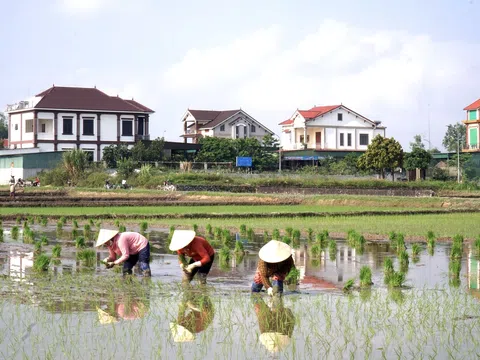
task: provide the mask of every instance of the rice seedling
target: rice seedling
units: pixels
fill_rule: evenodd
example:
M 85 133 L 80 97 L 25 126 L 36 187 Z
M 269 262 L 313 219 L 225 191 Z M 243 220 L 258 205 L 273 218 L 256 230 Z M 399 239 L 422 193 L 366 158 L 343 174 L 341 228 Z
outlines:
M 344 292 L 351 292 L 349 291 L 353 290 L 355 283 L 355 279 L 350 279 L 345 282 L 343 289 Z
M 40 239 L 41 244 L 44 246 L 48 246 L 48 237 L 44 234 L 43 234 Z
M 146 221 L 142 221 L 140 224 L 140 231 L 142 234 L 146 232 L 148 228 L 148 222 Z
M 78 248 L 85 248 L 86 244 L 85 243 L 85 238 L 82 236 L 77 236 L 75 239 L 75 247 Z
M 42 253 L 42 245 L 41 241 L 36 241 L 34 244 L 34 254 L 35 254 L 39 255 L 38 254 Z
M 295 229 L 292 234 L 292 245 L 295 249 L 299 248 L 300 244 L 300 237 L 301 235 L 300 230 L 296 229 Z
M 121 223 L 119 219 L 116 219 L 114 222 L 115 227 L 118 227 L 116 228 L 120 227 Z
M 213 235 L 212 226 L 211 224 L 207 224 L 205 228 L 206 230 L 207 235 Z
M 292 241 L 292 240 L 289 236 L 285 235 L 284 237 L 283 235 L 282 242 L 283 242 L 290 245 Z
M 72 223 L 73 228 L 78 229 L 79 227 L 78 222 L 75 218 L 74 220 L 73 218 Z
M 222 238 L 222 234 L 223 232 L 222 228 L 218 227 L 215 227 L 214 229 L 214 233 L 213 235 L 215 240 L 221 240 Z
M 247 234 L 247 226 L 245 224 L 241 224 L 240 227 L 240 233 L 242 237 L 245 237 Z
M 235 254 L 244 254 L 244 247 L 242 242 L 240 241 L 236 241 L 235 244 L 235 248 L 234 250 Z
M 4 229 L 2 228 L 0 228 L 0 242 L 4 242 Z
M 405 273 L 401 272 L 394 271 L 390 276 L 388 284 L 390 287 L 399 288 L 397 287 L 402 287 L 405 281 Z
M 281 239 L 280 234 L 280 230 L 279 230 L 276 228 L 275 227 L 272 231 L 272 239 L 276 240 L 280 240 Z
M 426 237 L 427 243 L 427 247 L 429 247 L 434 248 L 435 246 L 436 240 L 436 236 L 432 230 L 428 231 Z
M 459 278 L 461 269 L 461 261 L 457 259 L 451 259 L 449 263 L 449 273 L 451 277 L 454 277 Z
M 320 256 L 322 249 L 320 244 L 318 243 L 314 243 L 310 248 L 310 253 L 312 257 L 316 258 Z
M 22 219 L 19 215 L 16 219 L 16 224 L 20 225 L 19 224 L 21 223 Z
M 29 224 L 27 219 L 26 221 L 23 222 L 23 229 L 29 228 Z
M 254 241 L 255 237 L 255 233 L 254 229 L 250 227 L 249 229 L 248 227 L 247 233 L 247 237 L 249 241 Z
M 71 238 L 74 239 L 78 237 L 79 236 L 79 232 L 77 228 L 73 228 L 71 232 Z
M 95 227 L 95 223 L 93 219 L 91 218 L 89 218 L 88 222 L 91 228 Z
M 60 258 L 61 256 L 61 251 L 62 249 L 60 245 L 58 244 L 54 246 L 53 245 L 52 252 L 52 257 L 56 258 Z
M 220 263 L 224 266 L 228 266 L 230 260 L 231 252 L 230 248 L 229 248 L 225 246 L 221 248 L 220 253 Z
M 198 225 L 197 224 L 193 224 L 193 232 L 194 230 L 197 234 L 198 230 Z
M 312 243 L 315 238 L 315 234 L 312 228 L 308 228 L 307 231 L 307 241 L 308 243 Z
M 285 283 L 291 285 L 298 285 L 300 278 L 300 271 L 295 267 L 293 267 L 288 274 L 285 279 Z
M 291 227 L 287 227 L 285 230 L 285 234 L 290 237 L 291 237 L 293 232 L 293 228 Z
M 391 258 L 385 258 L 383 267 L 384 269 L 384 280 L 386 284 L 388 284 L 391 276 L 394 272 L 393 262 Z
M 84 235 L 86 239 L 90 239 L 92 234 L 91 232 L 91 228 L 90 224 L 85 224 L 84 227 Z
M 331 261 L 334 261 L 336 259 L 337 245 L 335 241 L 333 239 L 329 241 L 329 257 Z
M 454 242 L 452 245 L 450 253 L 450 259 L 461 259 L 463 251 L 461 243 L 457 242 Z
M 462 235 L 458 234 L 456 234 L 455 236 L 454 234 L 452 241 L 453 239 L 453 244 L 456 244 L 463 245 L 464 241 L 464 237 Z
M 365 265 L 361 267 L 360 272 L 360 286 L 363 287 L 370 286 L 373 284 L 372 279 L 372 273 L 371 268 Z
M 50 257 L 45 254 L 41 254 L 39 255 L 34 257 L 33 268 L 34 271 L 40 272 L 47 271 L 50 263 Z
M 96 255 L 96 251 L 92 249 L 83 249 L 79 251 L 78 251 L 76 255 L 77 260 L 81 262 L 84 266 L 90 267 L 94 266 L 95 262 Z
M 31 216 L 30 216 L 27 221 L 28 221 L 29 226 L 30 225 L 34 225 L 35 223 L 35 217 Z
M 26 244 L 33 244 L 35 240 L 35 232 L 31 229 L 28 227 L 24 229 L 23 234 L 23 242 Z
M 48 218 L 44 216 L 42 218 L 41 216 L 40 223 L 43 227 L 46 227 L 48 224 Z
M 394 231 L 390 231 L 388 235 L 388 237 L 390 241 L 392 244 L 396 242 L 396 232 Z
M 474 247 L 477 254 L 477 255 L 480 254 L 480 235 L 478 235 L 474 242 Z
M 122 224 L 121 224 L 118 229 L 118 230 L 120 233 L 128 231 L 126 229 L 126 226 Z
M 264 243 L 268 242 L 270 237 L 268 232 L 269 231 L 265 230 L 263 235 L 263 239 Z
M 222 239 L 221 239 L 224 246 L 230 249 L 234 248 L 235 244 L 235 240 L 232 235 L 228 229 L 224 229 L 222 233 Z
M 316 234 L 316 242 L 320 245 L 321 249 L 325 249 L 328 245 L 328 238 L 325 234 L 324 232 L 321 232 Z
M 409 258 L 408 254 L 406 250 L 404 250 L 399 253 L 400 268 L 402 272 L 406 272 L 408 270 L 409 262 Z
M 397 233 L 396 236 L 396 245 L 397 253 L 399 254 L 407 249 L 406 248 L 406 247 L 403 233 Z
M 11 230 L 11 236 L 13 240 L 18 240 L 19 234 L 19 230 L 18 226 L 13 226 Z
M 63 226 L 66 225 L 67 220 L 65 216 L 62 216 L 59 220 L 62 224 Z
M 98 229 L 96 230 L 100 230 L 102 226 L 102 223 L 99 219 L 95 224 L 95 227 Z
M 3 227 L 3 221 L 0 217 L 0 227 Z
M 56 228 L 57 232 L 61 232 L 63 229 L 63 225 L 64 225 L 62 221 L 59 220 L 56 225 Z
M 414 243 L 412 246 L 412 257 L 418 257 L 420 253 L 421 249 L 419 244 L 418 243 Z
M 175 226 L 171 225 L 173 226 L 170 226 L 169 230 L 169 234 L 168 239 L 170 240 L 172 237 L 175 230 Z

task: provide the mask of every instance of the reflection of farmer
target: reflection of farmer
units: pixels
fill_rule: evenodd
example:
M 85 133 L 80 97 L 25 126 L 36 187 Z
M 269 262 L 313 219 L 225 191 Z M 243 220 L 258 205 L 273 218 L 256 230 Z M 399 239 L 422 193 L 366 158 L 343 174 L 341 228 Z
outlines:
M 176 322 L 170 322 L 170 329 L 175 342 L 180 342 L 193 341 L 195 338 L 195 334 L 202 332 L 212 323 L 214 316 L 214 310 L 213 305 L 210 299 L 207 295 L 199 295 L 195 296 L 188 296 L 182 300 L 182 302 L 179 306 L 179 313 Z
M 267 350 L 273 353 L 283 350 L 289 344 L 295 325 L 295 318 L 291 310 L 284 307 L 283 300 L 282 298 L 274 298 L 270 308 L 261 298 L 256 298 L 254 302 L 255 311 L 258 321 L 261 334 L 259 338 L 261 343 L 265 346 Z
M 151 277 L 151 272 L 149 264 L 150 256 L 150 245 L 147 239 L 139 233 L 133 232 L 126 232 L 120 233 L 116 230 L 101 229 L 97 238 L 96 247 L 106 244 L 109 251 L 109 256 L 104 259 L 107 268 L 111 268 L 116 265 L 123 264 L 123 274 L 132 274 L 132 269 L 138 262 L 144 276 Z M 116 256 L 120 256 L 118 260 Z
M 206 239 L 196 235 L 195 231 L 189 230 L 175 230 L 169 247 L 173 251 L 177 251 L 179 259 L 180 266 L 184 273 L 183 276 L 183 282 L 191 282 L 197 271 L 199 275 L 199 280 L 201 284 L 206 284 L 206 279 L 214 260 L 214 256 L 215 252 L 213 248 Z M 187 266 L 185 255 L 191 258 Z
M 294 266 L 294 262 L 291 255 L 292 249 L 288 244 L 275 240 L 271 240 L 260 249 L 259 254 L 260 259 L 258 263 L 257 268 L 252 285 L 251 291 L 256 293 L 260 292 L 263 286 L 267 289 L 267 293 L 272 296 L 275 293 L 283 294 L 283 281 L 290 271 Z M 272 283 L 270 283 L 270 278 L 272 278 Z
M 141 318 L 145 316 L 148 311 L 147 307 L 142 301 L 137 300 L 126 301 L 116 302 L 111 306 L 104 306 L 101 308 L 97 307 L 98 317 L 101 324 L 105 324 L 116 323 L 121 319 L 126 320 L 133 320 Z

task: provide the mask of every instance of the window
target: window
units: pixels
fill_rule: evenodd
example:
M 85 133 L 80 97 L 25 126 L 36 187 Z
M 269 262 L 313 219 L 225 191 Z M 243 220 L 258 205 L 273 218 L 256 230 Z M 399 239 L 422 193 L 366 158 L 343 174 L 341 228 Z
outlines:
M 304 140 L 304 135 L 300 135 L 300 143 L 305 143 Z M 310 142 L 309 141 L 309 135 L 307 135 L 307 139 L 306 143 Z
M 145 119 L 143 118 L 138 118 L 137 133 L 139 135 L 145 135 L 144 131 L 145 129 Z
M 468 112 L 468 120 L 477 120 L 477 110 L 471 110 L 469 111 Z
M 220 127 L 220 131 L 223 131 L 221 132 L 225 131 L 225 126 L 223 123 Z
M 251 125 L 251 133 L 255 133 L 256 131 L 256 127 L 253 125 Z
M 89 162 L 93 162 L 94 160 L 94 153 L 95 151 L 91 149 L 84 149 L 82 150 L 86 153 L 87 161 Z
M 239 127 L 240 128 L 237 124 L 236 128 L 236 132 L 235 137 L 238 138 L 239 138 L 240 129 L 239 131 Z
M 83 135 L 94 135 L 94 119 L 92 118 L 83 118 Z
M 15 124 L 15 125 L 14 129 L 17 130 L 18 130 L 18 124 Z
M 347 135 L 347 146 L 350 146 L 348 147 L 352 146 L 352 135 L 353 134 L 349 133 Z M 367 142 L 368 140 L 368 135 L 367 137 Z
M 133 121 L 131 120 L 122 120 L 122 136 L 132 136 L 133 134 L 133 130 L 132 132 L 133 126 L 132 126 Z
M 63 117 L 63 135 L 73 135 L 73 129 L 72 125 L 73 119 L 72 117 L 69 118 Z
M 45 123 L 41 123 L 40 126 L 40 131 L 41 133 L 45 133 L 46 131 L 46 125 Z
M 340 146 L 344 146 L 344 133 L 340 133 Z
M 33 119 L 31 120 L 26 120 L 25 123 L 25 133 L 32 133 L 33 131 Z
M 343 119 L 343 114 L 342 113 L 338 113 L 337 115 L 337 119 L 338 121 L 342 121 Z
M 360 134 L 359 137 L 359 144 L 361 145 L 368 146 L 369 141 L 369 137 L 368 134 Z

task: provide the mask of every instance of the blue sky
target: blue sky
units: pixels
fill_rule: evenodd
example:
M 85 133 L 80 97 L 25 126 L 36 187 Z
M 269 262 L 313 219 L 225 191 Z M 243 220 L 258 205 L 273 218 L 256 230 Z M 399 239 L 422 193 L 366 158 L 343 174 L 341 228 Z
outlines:
M 478 82 L 480 62 L 479 0 L 424 0 L 420 1 L 358 0 L 317 1 L 257 0 L 228 1 L 210 0 L 199 1 L 125 0 L 22 0 L 5 2 L 2 6 L 3 17 L 0 26 L 0 42 L 3 51 L 0 60 L 0 104 L 14 103 L 44 90 L 53 84 L 67 86 L 94 86 L 112 95 L 134 98 L 155 110 L 151 123 L 151 136 L 165 136 L 167 140 L 181 141 L 182 126 L 181 118 L 187 108 L 210 109 L 243 109 L 279 135 L 278 123 L 288 118 L 298 108 L 342 103 L 365 116 L 382 122 L 387 128 L 387 136 L 394 136 L 406 148 L 415 134 L 423 134 L 428 141 L 428 119 L 430 119 L 430 139 L 433 146 L 440 147 L 447 124 L 458 122 L 465 117 L 463 108 L 480 97 Z

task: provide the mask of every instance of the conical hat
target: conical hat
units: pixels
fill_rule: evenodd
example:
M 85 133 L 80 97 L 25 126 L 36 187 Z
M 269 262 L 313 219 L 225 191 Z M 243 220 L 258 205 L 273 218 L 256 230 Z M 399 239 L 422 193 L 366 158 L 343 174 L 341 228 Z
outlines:
M 96 247 L 100 246 L 104 244 L 110 240 L 117 234 L 120 232 L 118 230 L 100 229 L 99 233 L 95 246 Z
M 270 263 L 277 263 L 285 260 L 292 255 L 292 248 L 286 243 L 275 240 L 271 240 L 266 244 L 259 250 L 259 257 L 264 261 Z
M 182 249 L 192 242 L 196 234 L 195 231 L 191 230 L 175 230 L 173 234 L 169 248 L 172 251 L 174 251 Z
M 100 324 L 104 325 L 118 322 L 118 320 L 113 316 L 109 314 L 103 310 L 97 307 L 97 311 Z
M 282 350 L 289 345 L 290 339 L 288 336 L 281 333 L 271 332 L 266 332 L 261 334 L 259 338 L 261 343 L 265 346 L 268 351 L 274 353 Z
M 184 327 L 178 324 L 172 322 L 171 324 L 170 322 L 170 330 L 171 330 L 174 342 L 187 342 L 192 341 L 195 339 L 195 335 Z

